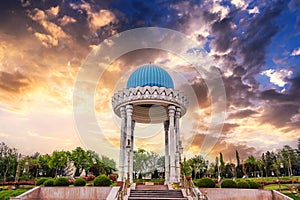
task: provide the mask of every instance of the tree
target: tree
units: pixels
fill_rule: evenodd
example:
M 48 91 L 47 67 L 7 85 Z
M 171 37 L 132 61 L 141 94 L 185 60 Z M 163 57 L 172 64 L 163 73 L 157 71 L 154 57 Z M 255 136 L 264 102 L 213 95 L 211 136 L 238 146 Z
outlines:
M 281 151 L 279 153 L 278 157 L 281 158 L 281 162 L 283 163 L 285 169 L 288 169 L 289 175 L 294 174 L 298 168 L 298 163 L 296 151 L 294 151 L 294 149 L 288 145 L 285 145 Z
M 11 148 L 8 146 L 3 142 L 0 145 L 0 174 L 4 181 L 6 181 L 9 176 L 12 181 L 15 176 L 17 164 L 17 160 L 18 154 L 16 149 L 15 148 Z
M 202 178 L 206 172 L 207 168 L 208 168 L 208 164 L 204 158 L 200 155 L 195 155 L 195 156 L 189 159 L 188 162 L 189 165 L 191 169 L 192 173 L 192 178 Z
M 70 175 L 66 173 L 68 171 L 64 169 L 68 167 L 70 152 L 66 151 L 54 151 L 48 164 L 51 169 L 54 169 L 55 173 L 54 174 L 55 178 L 58 175 Z
M 38 157 L 39 173 L 41 173 L 42 176 L 47 177 L 54 177 L 54 173 L 55 173 L 54 169 L 50 168 L 49 164 L 51 159 L 51 156 L 48 154 L 44 154 L 46 155 L 41 155 Z
M 133 169 L 137 174 L 141 175 L 146 174 L 150 174 L 154 173 L 155 170 L 164 168 L 164 158 L 158 154 L 154 152 L 147 152 L 147 151 L 143 149 L 139 149 L 136 151 L 134 151 L 134 158 L 133 165 Z
M 225 169 L 225 162 L 224 162 L 222 153 L 220 151 L 220 168 L 221 176 L 224 177 L 226 176 Z
M 109 158 L 109 157 L 102 155 L 99 161 L 100 165 L 101 168 L 103 172 L 107 175 L 113 173 L 113 171 L 116 171 L 116 162 L 112 159 Z
M 232 178 L 233 177 L 235 172 L 234 173 L 235 169 L 235 164 L 231 163 L 227 163 L 225 166 L 224 173 L 225 173 L 225 177 L 228 178 Z
M 237 166 L 241 165 L 240 164 L 240 159 L 239 154 L 237 149 L 236 151 L 236 158 Z
M 74 176 L 76 177 L 80 175 L 87 166 L 88 165 L 90 164 L 89 161 L 88 155 L 85 150 L 80 147 L 78 147 L 72 151 L 70 155 L 70 159 L 73 163 L 75 168 L 76 168 Z

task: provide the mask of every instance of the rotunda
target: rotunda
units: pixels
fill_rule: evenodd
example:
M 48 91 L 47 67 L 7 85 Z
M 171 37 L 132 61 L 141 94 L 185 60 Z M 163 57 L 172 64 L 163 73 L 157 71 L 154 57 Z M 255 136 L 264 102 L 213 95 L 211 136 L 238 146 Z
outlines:
M 180 140 L 180 133 L 179 120 L 186 112 L 188 101 L 187 96 L 181 91 L 175 90 L 173 81 L 168 72 L 159 66 L 152 64 L 145 64 L 136 69 L 130 76 L 127 82 L 126 88 L 115 93 L 112 98 L 112 106 L 116 115 L 121 118 L 120 154 L 119 159 L 119 180 L 123 182 L 126 177 L 132 182 L 133 178 L 133 155 L 134 131 L 135 123 L 164 123 L 165 138 L 165 182 L 180 182 L 180 164 L 179 162 L 181 141 Z

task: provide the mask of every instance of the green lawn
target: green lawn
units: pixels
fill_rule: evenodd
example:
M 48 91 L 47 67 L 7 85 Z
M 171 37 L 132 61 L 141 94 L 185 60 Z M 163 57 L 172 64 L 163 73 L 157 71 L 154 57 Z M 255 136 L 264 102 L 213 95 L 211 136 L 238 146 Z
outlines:
M 279 190 L 279 185 L 277 184 L 272 184 L 264 186 L 264 189 L 267 190 Z M 291 184 L 281 184 L 281 190 L 289 190 L 287 189 L 293 185 Z
M 288 189 L 292 187 L 292 184 L 281 184 L 281 189 L 283 194 L 292 198 L 295 200 L 300 200 L 300 195 L 298 194 L 295 195 L 291 193 Z M 277 184 L 272 184 L 264 186 L 264 189 L 267 190 L 275 190 L 279 191 L 279 185 Z M 297 186 L 297 184 L 294 185 Z
M 276 181 L 277 179 L 277 177 L 260 177 L 258 178 L 246 178 L 247 180 L 256 181 Z M 280 180 L 292 180 L 291 177 L 287 176 L 283 176 L 285 177 L 279 177 Z M 296 180 L 300 180 L 300 176 L 293 176 L 293 180 L 296 181 Z M 239 178 L 236 180 L 246 180 L 243 178 Z
M 300 200 L 300 195 L 298 194 L 295 195 L 291 193 L 282 193 L 287 196 L 288 196 L 293 199 L 296 200 Z
M 18 189 L 14 190 L 8 189 L 10 190 L 4 190 L 0 191 L 0 199 L 3 200 L 9 200 L 10 197 L 14 197 L 19 195 L 29 190 L 27 189 Z

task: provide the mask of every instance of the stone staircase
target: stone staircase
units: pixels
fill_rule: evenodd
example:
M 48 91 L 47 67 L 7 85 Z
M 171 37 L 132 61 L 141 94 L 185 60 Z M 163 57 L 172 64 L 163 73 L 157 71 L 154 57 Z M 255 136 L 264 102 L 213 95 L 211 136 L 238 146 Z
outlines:
M 149 199 L 162 200 L 187 200 L 187 198 L 183 197 L 181 190 L 168 190 L 167 186 L 159 185 L 148 186 L 144 185 L 138 185 L 135 190 L 131 190 L 130 193 L 130 197 L 129 195 L 128 200 L 145 200 Z

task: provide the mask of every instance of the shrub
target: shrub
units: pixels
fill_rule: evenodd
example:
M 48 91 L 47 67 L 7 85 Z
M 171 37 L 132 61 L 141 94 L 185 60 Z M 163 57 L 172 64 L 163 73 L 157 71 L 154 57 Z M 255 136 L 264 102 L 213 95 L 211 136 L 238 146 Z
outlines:
M 46 186 L 53 186 L 54 184 L 54 180 L 53 179 L 49 179 L 47 180 L 43 183 L 45 187 Z
M 235 182 L 232 180 L 224 180 L 221 184 L 221 188 L 236 188 L 236 182 Z
M 105 175 L 99 175 L 101 176 L 97 176 L 94 180 L 94 186 L 110 186 L 111 182 L 111 180 Z
M 108 176 L 112 182 L 115 182 L 117 179 L 117 175 L 115 174 L 109 174 L 109 176 Z
M 196 181 L 196 185 L 201 188 L 215 188 L 215 183 L 212 179 L 208 178 L 203 178 L 201 179 L 200 179 Z
M 238 188 L 245 188 L 249 189 L 250 187 L 249 183 L 245 181 L 239 181 L 239 183 L 238 181 L 236 185 L 237 187 Z
M 22 181 L 27 181 L 32 179 L 31 175 L 28 173 L 26 172 L 22 174 L 23 175 L 19 177 L 19 180 Z
M 85 186 L 86 185 L 86 181 L 82 178 L 77 178 L 74 182 L 74 186 Z
M 39 178 L 36 182 L 36 186 L 40 186 L 41 185 L 47 180 L 49 179 L 47 178 L 46 178 L 42 177 L 44 178 Z
M 262 185 L 259 183 L 252 181 L 248 181 L 248 183 L 251 189 L 257 189 L 262 188 Z
M 89 175 L 84 177 L 85 180 L 88 181 L 92 181 L 96 178 L 95 177 L 93 174 L 89 174 Z
M 65 177 L 58 177 L 60 178 L 56 178 L 54 181 L 54 185 L 57 186 L 69 186 L 70 184 L 69 179 Z

